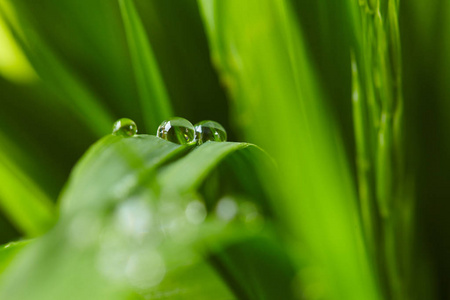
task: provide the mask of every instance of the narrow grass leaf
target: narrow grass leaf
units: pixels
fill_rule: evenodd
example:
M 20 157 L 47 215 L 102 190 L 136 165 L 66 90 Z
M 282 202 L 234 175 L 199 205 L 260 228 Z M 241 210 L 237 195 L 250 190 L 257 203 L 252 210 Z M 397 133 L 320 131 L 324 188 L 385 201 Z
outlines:
M 144 118 L 147 131 L 154 131 L 160 123 L 165 119 L 173 116 L 169 98 L 167 94 L 163 80 L 159 71 L 158 65 L 150 44 L 148 40 L 143 26 L 132 0 L 119 0 L 120 7 L 124 24 L 136 80 L 137 88 L 139 92 L 142 113 L 144 114 Z
M 278 193 L 271 192 L 273 205 L 279 208 L 293 232 L 295 237 L 292 243 L 303 241 L 310 252 L 306 253 L 301 247 L 294 250 L 298 260 L 307 261 L 321 275 L 316 278 L 305 277 L 299 288 L 307 290 L 309 286 L 321 286 L 323 299 L 378 299 L 378 292 L 362 241 L 362 234 L 358 222 L 358 212 L 354 185 L 343 150 L 341 137 L 325 104 L 315 72 L 312 70 L 301 33 L 287 1 L 216 1 L 212 4 L 200 1 L 205 9 L 205 20 L 214 56 L 217 60 L 219 71 L 233 99 L 235 116 L 250 138 L 273 155 L 279 166 L 278 180 L 274 182 L 272 177 L 266 177 L 265 186 L 269 189 L 279 188 Z
M 370 122 L 368 116 L 366 104 L 365 94 L 361 86 L 361 80 L 357 63 L 352 53 L 352 73 L 353 89 L 352 93 L 353 115 L 354 129 L 355 131 L 357 155 L 356 160 L 358 179 L 358 188 L 360 203 L 361 217 L 365 233 L 365 239 L 372 258 L 375 254 L 375 245 L 377 242 L 377 235 L 376 231 L 378 224 L 377 206 L 376 201 L 374 187 L 374 171 L 372 147 L 370 136 Z
M 108 132 L 113 120 L 112 116 L 90 90 L 86 88 L 82 82 L 72 73 L 54 53 L 50 47 L 37 35 L 31 29 L 26 20 L 20 15 L 16 18 L 13 13 L 6 14 L 7 10 L 3 10 L 7 2 L 0 2 L 1 9 L 0 13 L 11 30 L 15 39 L 29 60 L 35 71 L 42 80 L 47 83 L 50 89 L 56 92 L 69 108 L 84 122 L 89 125 L 89 127 L 97 136 L 101 136 Z
M 0 186 L 0 204 L 3 210 L 13 224 L 28 237 L 34 237 L 44 233 L 54 224 L 56 216 L 56 212 L 53 204 L 51 200 L 31 178 L 19 167 L 9 157 L 3 148 L 0 151 L 0 179 L 2 183 Z M 0 134 L 0 142 L 4 148 L 7 148 L 7 142 Z

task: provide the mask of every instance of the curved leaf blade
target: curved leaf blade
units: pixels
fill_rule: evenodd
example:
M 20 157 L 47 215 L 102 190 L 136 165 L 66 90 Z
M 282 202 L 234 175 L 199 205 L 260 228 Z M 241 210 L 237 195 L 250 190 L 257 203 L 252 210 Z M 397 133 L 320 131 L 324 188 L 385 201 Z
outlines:
M 256 146 L 246 143 L 224 142 L 208 142 L 198 147 L 197 147 L 186 156 L 171 164 L 161 171 L 158 175 L 158 180 L 163 190 L 170 191 L 170 193 L 174 193 L 183 194 L 196 189 L 214 167 L 218 164 L 228 155 L 236 151 L 244 149 L 248 147 L 257 148 Z

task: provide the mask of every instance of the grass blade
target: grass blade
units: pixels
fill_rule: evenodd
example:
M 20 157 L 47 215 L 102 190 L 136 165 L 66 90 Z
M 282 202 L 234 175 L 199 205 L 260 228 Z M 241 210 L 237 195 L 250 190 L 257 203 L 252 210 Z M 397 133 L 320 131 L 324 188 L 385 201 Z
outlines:
M 53 203 L 34 181 L 30 178 L 6 155 L 4 151 L 0 150 L 0 180 L 2 183 L 0 186 L 0 205 L 13 224 L 28 237 L 35 237 L 43 234 L 54 224 L 56 215 Z M 0 136 L 0 142 L 3 147 L 7 147 L 7 141 Z
M 23 17 L 15 18 L 7 2 L 0 3 L 1 8 L 0 13 L 3 18 L 10 29 L 15 39 L 27 57 L 29 61 L 40 78 L 48 85 L 50 89 L 56 92 L 65 103 L 84 123 L 88 124 L 90 129 L 98 136 L 102 136 L 107 132 L 109 132 L 113 119 L 111 115 L 108 111 L 94 95 L 58 58 L 51 49 L 43 40 L 30 29 L 31 27 Z
M 139 16 L 133 3 L 133 0 L 119 0 L 120 7 L 127 37 L 128 43 L 136 80 L 137 88 L 138 88 L 142 112 L 144 114 L 144 118 L 147 131 L 152 133 L 163 120 L 168 118 L 173 115 L 169 98 L 167 94 L 163 80 L 160 74 L 157 62 L 152 50 Z
M 235 115 L 250 138 L 274 156 L 279 166 L 276 182 L 267 174 L 265 184 L 269 194 L 273 195 L 272 204 L 277 207 L 294 234 L 293 243 L 304 242 L 309 250 L 305 255 L 304 249 L 296 248 L 292 250 L 300 261 L 307 261 L 321 276 L 312 277 L 304 276 L 299 288 L 320 285 L 325 291 L 319 296 L 325 299 L 379 299 L 373 271 L 367 259 L 367 252 L 361 244 L 363 234 L 359 229 L 355 190 L 349 168 L 343 152 L 341 137 L 325 104 L 315 73 L 312 69 L 305 48 L 303 38 L 287 1 L 201 1 L 214 59 L 218 62 L 219 71 L 232 96 Z M 277 193 L 273 192 L 274 186 L 280 187 Z

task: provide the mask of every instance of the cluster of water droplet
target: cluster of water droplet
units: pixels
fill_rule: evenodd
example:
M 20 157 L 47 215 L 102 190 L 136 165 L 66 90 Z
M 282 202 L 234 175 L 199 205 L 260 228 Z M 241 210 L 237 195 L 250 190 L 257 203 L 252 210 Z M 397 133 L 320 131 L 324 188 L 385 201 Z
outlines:
M 229 196 L 219 199 L 215 207 L 209 212 L 200 196 L 182 199 L 168 198 L 163 201 L 156 201 L 150 191 L 128 195 L 129 187 L 134 186 L 135 182 L 124 178 L 122 184 L 117 187 L 117 194 L 126 199 L 118 205 L 111 216 L 100 218 L 95 213 L 74 219 L 69 229 L 72 241 L 77 247 L 84 248 L 94 245 L 97 240 L 100 244 L 97 260 L 97 267 L 101 274 L 111 280 L 128 280 L 137 290 L 147 290 L 159 284 L 165 276 L 167 269 L 174 269 L 174 261 L 190 261 L 195 252 L 192 245 L 200 235 L 205 234 L 200 229 L 203 223 L 210 223 L 219 224 L 214 230 L 219 230 L 231 222 L 239 222 L 247 229 L 251 230 L 260 229 L 264 220 L 259 208 L 254 204 L 245 199 L 239 199 Z M 202 144 L 208 141 L 223 142 L 227 140 L 227 133 L 223 126 L 217 122 L 208 120 L 200 122 L 194 125 L 186 119 L 175 117 L 161 123 L 157 130 L 157 137 L 180 145 Z M 123 117 L 114 123 L 112 134 L 124 137 L 134 137 L 137 133 L 137 127 L 134 121 Z M 178 248 L 183 249 L 183 257 L 167 258 L 164 249 Z
M 201 144 L 209 141 L 224 142 L 227 138 L 227 134 L 222 125 L 217 122 L 208 120 L 197 123 L 194 127 L 191 122 L 183 118 L 176 117 L 162 122 L 157 131 L 157 136 L 163 139 L 179 144 L 191 144 L 196 143 Z
M 170 119 L 163 121 L 157 130 L 157 137 L 175 143 L 183 145 L 188 144 L 196 144 L 194 143 L 202 144 L 208 141 L 223 142 L 227 140 L 227 133 L 223 126 L 217 122 L 209 120 L 202 121 L 194 125 L 186 119 L 178 117 L 175 117 Z M 133 120 L 126 118 L 122 118 L 114 122 L 112 134 L 115 135 L 127 137 L 131 137 L 137 134 L 137 126 Z

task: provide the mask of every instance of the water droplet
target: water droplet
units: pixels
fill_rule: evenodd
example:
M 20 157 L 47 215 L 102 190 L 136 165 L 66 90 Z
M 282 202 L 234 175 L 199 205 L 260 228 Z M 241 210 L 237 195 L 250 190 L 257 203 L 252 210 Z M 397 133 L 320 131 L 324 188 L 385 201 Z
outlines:
M 195 200 L 188 204 L 185 211 L 186 219 L 190 222 L 194 224 L 198 224 L 202 223 L 205 219 L 207 214 L 205 206 L 201 201 Z
M 176 117 L 162 122 L 157 131 L 157 135 L 158 137 L 171 142 L 179 144 L 189 144 L 195 142 L 195 135 L 194 126 L 187 120 L 183 118 Z
M 210 141 L 223 142 L 227 140 L 227 135 L 226 131 L 222 125 L 214 121 L 207 120 L 197 123 L 195 126 L 195 131 L 196 139 L 199 144 L 205 143 L 206 141 Z
M 137 127 L 134 121 L 130 119 L 126 118 L 121 118 L 115 122 L 113 126 L 113 130 L 112 134 L 121 136 L 128 137 L 134 136 L 137 132 Z

